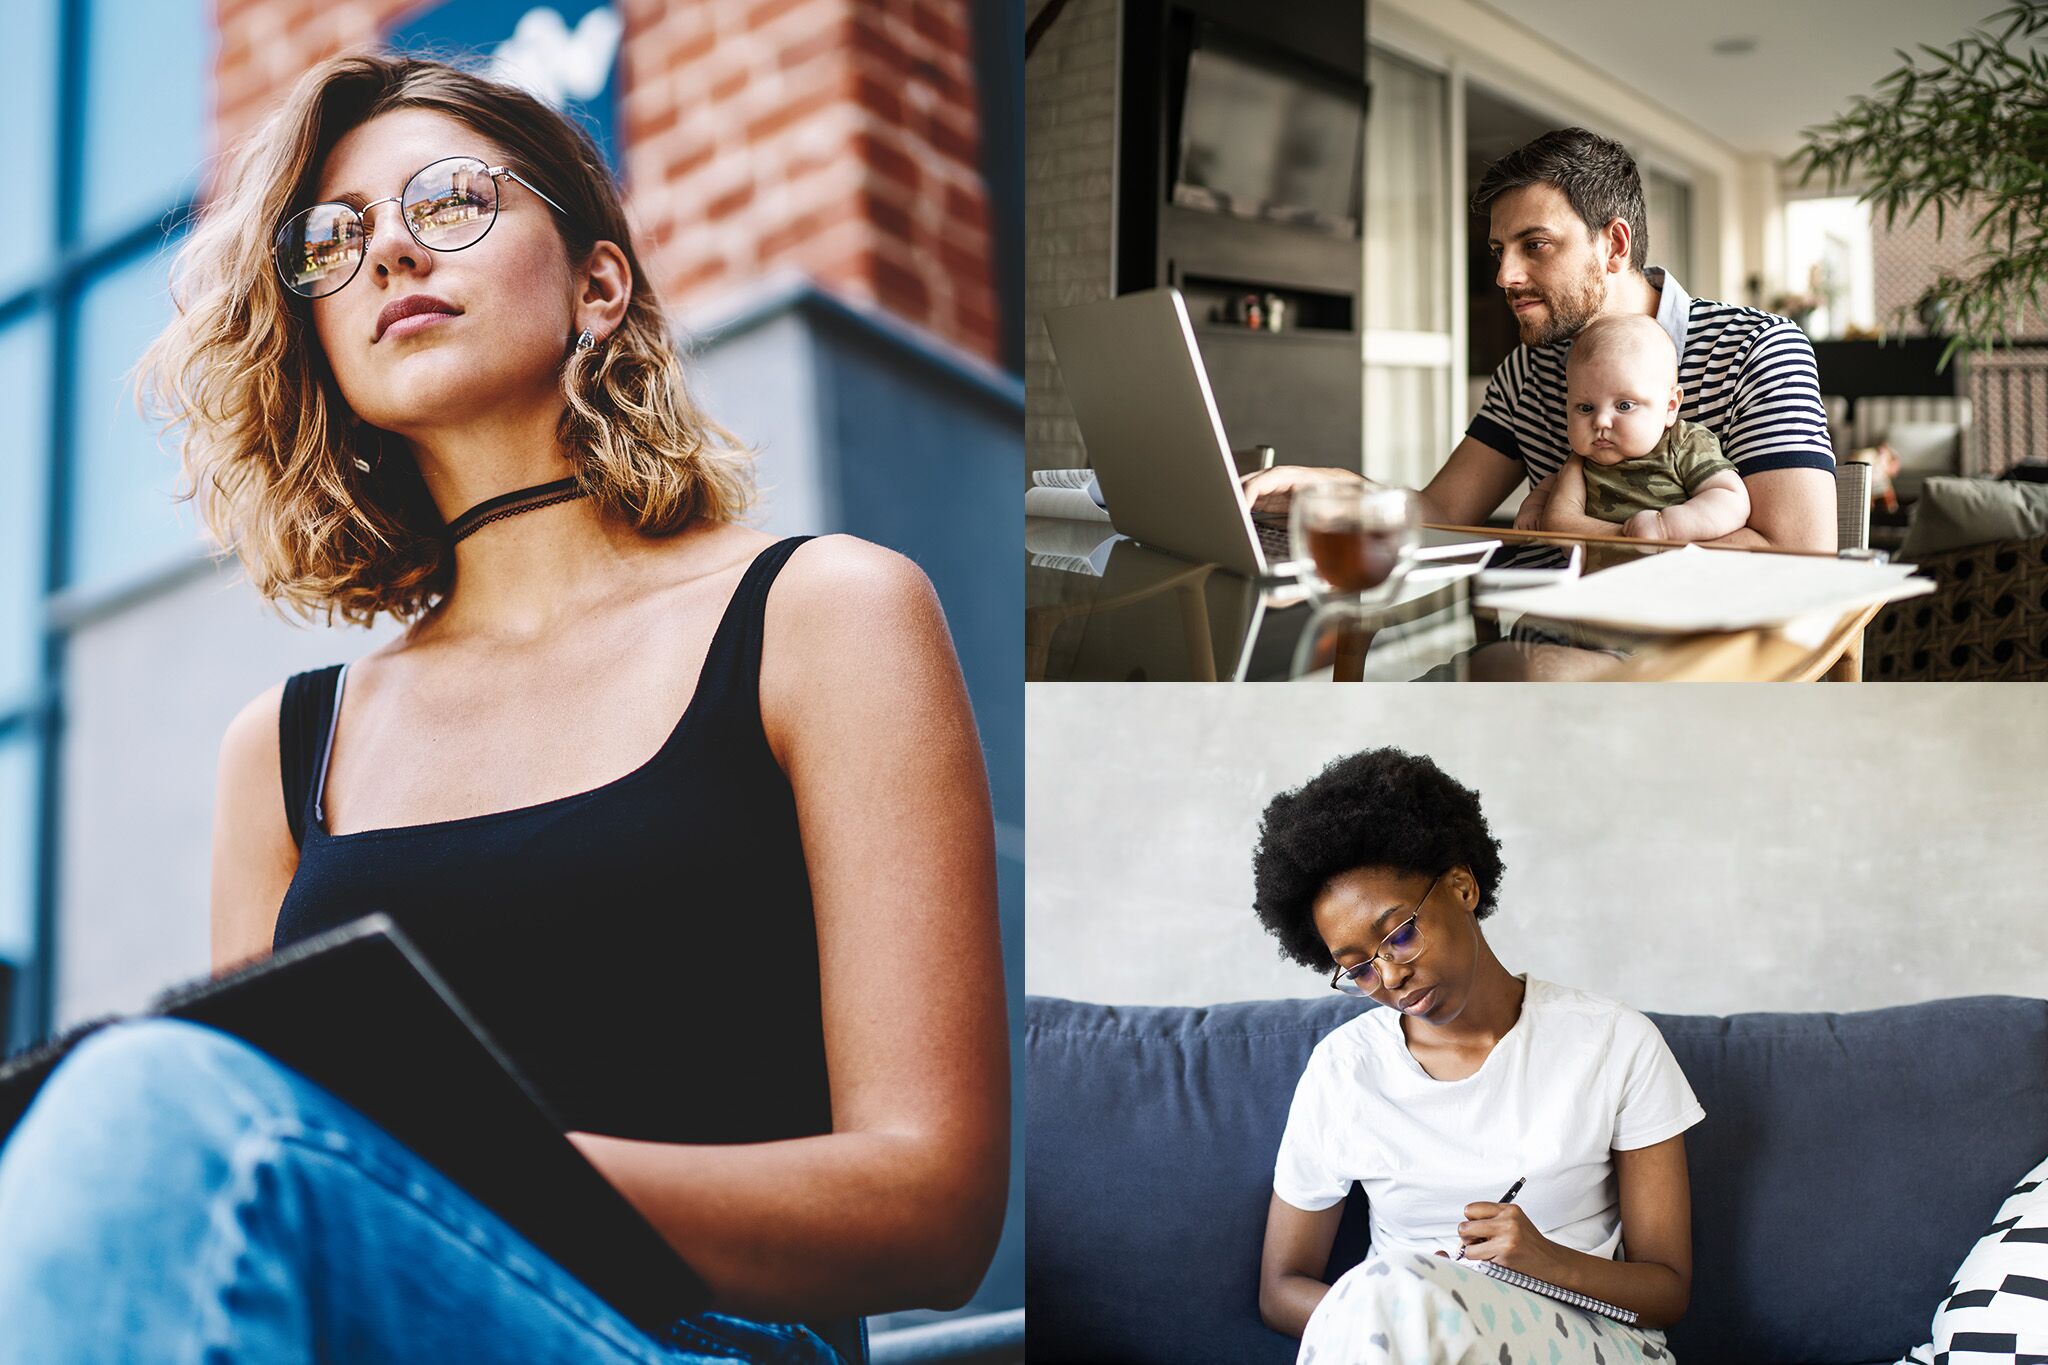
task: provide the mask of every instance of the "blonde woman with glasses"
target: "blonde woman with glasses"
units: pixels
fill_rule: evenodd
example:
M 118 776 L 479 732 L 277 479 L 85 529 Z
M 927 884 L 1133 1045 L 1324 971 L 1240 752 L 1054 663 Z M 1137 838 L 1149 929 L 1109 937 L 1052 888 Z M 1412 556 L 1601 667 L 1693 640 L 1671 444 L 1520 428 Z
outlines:
M 247 1045 L 190 1024 L 121 1024 L 86 1039 L 49 1081 L 0 1159 L 0 1360 L 839 1361 L 855 1315 L 966 1301 L 991 1258 L 1005 1199 L 1008 1085 L 990 810 L 975 728 L 935 593 L 904 558 L 845 536 L 776 541 L 738 522 L 750 496 L 750 456 L 692 404 L 663 311 L 636 258 L 618 194 L 587 136 L 523 92 L 435 62 L 371 55 L 326 62 L 236 154 L 173 274 L 178 317 L 146 359 L 207 526 L 264 598 L 299 614 L 364 625 L 389 612 L 404 633 L 353 663 L 296 675 L 253 700 L 228 728 L 219 762 L 212 901 L 214 964 L 221 971 L 376 910 L 412 935 L 569 1128 L 568 1139 L 712 1285 L 717 1306 L 650 1334 L 635 1327 L 379 1129 Z

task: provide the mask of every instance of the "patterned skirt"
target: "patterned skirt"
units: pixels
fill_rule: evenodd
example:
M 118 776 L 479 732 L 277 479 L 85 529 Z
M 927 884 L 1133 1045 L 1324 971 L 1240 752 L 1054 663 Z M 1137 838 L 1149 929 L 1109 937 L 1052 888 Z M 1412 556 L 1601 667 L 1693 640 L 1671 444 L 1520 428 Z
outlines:
M 1486 1276 L 1458 1262 L 1426 1253 L 1400 1250 L 1383 1257 L 1377 1250 L 1335 1282 L 1306 1325 L 1297 1365 L 1557 1365 L 1675 1365 L 1661 1331 L 1635 1328 Z

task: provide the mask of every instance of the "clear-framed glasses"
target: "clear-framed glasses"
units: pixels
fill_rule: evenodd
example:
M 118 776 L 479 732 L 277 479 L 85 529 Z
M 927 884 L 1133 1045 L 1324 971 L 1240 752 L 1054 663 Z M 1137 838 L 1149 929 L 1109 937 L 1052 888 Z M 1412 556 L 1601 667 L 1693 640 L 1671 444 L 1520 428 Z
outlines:
M 1378 949 L 1364 961 L 1349 968 L 1339 967 L 1329 983 L 1333 988 L 1348 994 L 1366 996 L 1379 987 L 1380 979 L 1377 962 L 1383 958 L 1393 963 L 1404 965 L 1418 959 L 1424 945 L 1418 913 L 1442 877 L 1440 872 L 1418 901 L 1413 911 L 1383 939 Z
M 498 181 L 509 176 L 566 218 L 560 206 L 507 166 L 491 166 L 477 157 L 458 156 L 437 160 L 410 177 L 401 195 L 364 205 L 360 211 L 345 202 L 321 202 L 301 211 L 280 226 L 274 240 L 274 264 L 285 286 L 300 297 L 317 298 L 336 292 L 354 278 L 366 254 L 368 213 L 380 203 L 397 202 L 407 230 L 422 247 L 442 253 L 476 245 L 494 224 L 500 205 Z

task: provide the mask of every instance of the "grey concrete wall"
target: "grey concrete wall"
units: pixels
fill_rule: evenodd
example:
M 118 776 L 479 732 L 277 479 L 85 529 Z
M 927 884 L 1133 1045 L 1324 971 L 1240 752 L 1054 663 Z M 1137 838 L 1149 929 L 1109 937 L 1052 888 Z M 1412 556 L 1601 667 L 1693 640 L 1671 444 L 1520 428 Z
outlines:
M 701 407 L 757 454 L 756 474 L 759 498 L 748 520 L 759 529 L 777 536 L 812 532 L 830 523 L 836 511 L 826 483 L 828 451 L 821 447 L 818 423 L 814 345 L 810 325 L 800 314 L 788 310 L 755 326 L 715 340 L 696 350 L 690 367 L 694 396 Z
M 1192 1004 L 1325 993 L 1323 981 L 1281 959 L 1252 914 L 1250 858 L 1263 805 L 1340 754 L 1385 743 L 1424 753 L 1480 794 L 1508 870 L 1487 934 L 1505 964 L 1664 1012 L 1852 1009 L 1980 993 L 2048 995 L 2048 862 L 2038 831 L 2048 824 L 2048 714 L 2031 688 L 1992 684 L 1927 687 L 1542 687 L 1090 686 L 1034 686 L 1027 713 L 1027 985 L 1032 992 L 1111 1003 Z
M 375 631 L 290 626 L 266 609 L 235 568 L 189 578 L 73 633 L 67 667 L 60 800 L 56 1025 L 142 1006 L 162 986 L 207 972 L 211 831 L 218 746 L 228 722 L 249 700 L 293 672 L 353 659 L 381 643 L 396 629 L 386 621 Z
M 1026 451 L 1031 470 L 1086 465 L 1085 450 L 1063 389 L 1043 317 L 1046 310 L 1108 298 L 1111 292 L 1118 37 L 1118 0 L 1071 0 L 1025 65 L 1025 267 Z

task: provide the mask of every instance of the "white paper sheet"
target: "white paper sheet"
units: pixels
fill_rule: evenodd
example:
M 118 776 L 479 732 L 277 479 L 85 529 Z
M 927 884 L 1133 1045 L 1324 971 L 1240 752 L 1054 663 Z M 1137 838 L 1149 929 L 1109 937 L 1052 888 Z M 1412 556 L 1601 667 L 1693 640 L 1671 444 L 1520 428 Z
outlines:
M 1567 583 L 1502 594 L 1482 593 L 1477 602 L 1542 618 L 1644 634 L 1684 634 L 1778 626 L 1807 616 L 1837 619 L 1846 612 L 1876 603 L 1912 597 L 1935 590 L 1931 580 L 1911 577 L 1912 566 L 1802 556 L 1710 550 L 1693 545 L 1585 576 Z

